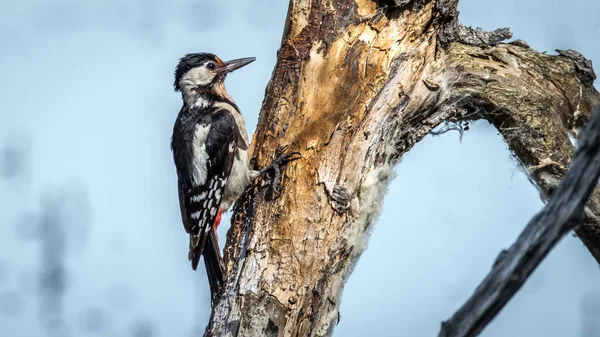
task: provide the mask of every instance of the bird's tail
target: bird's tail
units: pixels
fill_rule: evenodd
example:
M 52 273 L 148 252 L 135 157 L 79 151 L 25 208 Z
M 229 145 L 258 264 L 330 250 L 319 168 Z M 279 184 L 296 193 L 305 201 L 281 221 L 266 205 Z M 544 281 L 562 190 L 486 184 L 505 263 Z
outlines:
M 203 253 L 205 265 L 211 293 L 211 306 L 214 305 L 216 299 L 220 289 L 224 282 L 224 266 L 219 247 L 215 229 L 213 228 L 207 238 L 207 241 Z M 194 269 L 197 267 L 199 256 L 192 261 Z

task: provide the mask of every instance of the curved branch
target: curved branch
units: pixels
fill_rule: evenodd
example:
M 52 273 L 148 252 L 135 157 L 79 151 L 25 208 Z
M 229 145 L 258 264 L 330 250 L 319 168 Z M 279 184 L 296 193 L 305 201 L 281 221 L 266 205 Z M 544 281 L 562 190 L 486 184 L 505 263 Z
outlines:
M 589 64 L 580 54 L 572 51 L 561 51 L 558 57 L 539 53 L 525 46 L 505 44 L 494 47 L 479 48 L 454 43 L 447 52 L 447 77 L 454 83 L 450 90 L 456 95 L 466 97 L 457 107 L 456 119 L 486 119 L 495 126 L 505 139 L 526 173 L 538 188 L 544 201 L 549 197 L 563 178 L 575 149 L 570 138 L 577 138 L 580 129 L 591 117 L 591 110 L 600 103 L 600 96 L 592 84 L 595 75 Z M 600 261 L 600 191 L 595 190 L 587 204 L 585 224 L 574 230 L 599 263 Z
M 583 222 L 585 204 L 597 184 L 600 173 L 600 105 L 596 110 L 594 117 L 581 134 L 578 147 L 571 166 L 546 205 L 529 223 L 517 240 L 508 250 L 501 253 L 495 262 L 493 268 L 466 303 L 455 313 L 451 319 L 443 323 L 439 337 L 460 337 L 477 336 L 521 287 L 539 264 L 566 233 Z

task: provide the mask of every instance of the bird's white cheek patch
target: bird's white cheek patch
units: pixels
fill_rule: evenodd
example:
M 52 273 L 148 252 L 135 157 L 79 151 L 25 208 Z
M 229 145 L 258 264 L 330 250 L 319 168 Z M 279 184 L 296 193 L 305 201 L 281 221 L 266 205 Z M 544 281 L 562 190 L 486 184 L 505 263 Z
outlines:
M 201 67 L 194 68 L 185 73 L 182 77 L 179 82 L 179 86 L 184 96 L 185 103 L 189 105 L 194 105 L 200 107 L 204 107 L 210 105 L 204 99 L 198 100 L 197 98 L 197 94 L 194 89 L 200 86 L 205 86 L 211 83 L 215 79 L 216 74 L 203 66 Z
M 181 82 L 195 86 L 204 86 L 212 82 L 216 74 L 203 66 L 201 67 L 194 68 L 190 70 L 181 78 Z

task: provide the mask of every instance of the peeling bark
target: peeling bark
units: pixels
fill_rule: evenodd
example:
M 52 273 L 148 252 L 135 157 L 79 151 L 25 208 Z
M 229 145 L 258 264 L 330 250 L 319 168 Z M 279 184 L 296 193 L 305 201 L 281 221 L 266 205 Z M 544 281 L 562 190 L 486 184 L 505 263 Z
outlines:
M 248 190 L 236 207 L 225 250 L 227 278 L 223 294 L 215 306 L 205 336 L 330 336 L 337 321 L 342 288 L 356 261 L 364 249 L 393 172 L 393 167 L 407 151 L 439 124 L 484 118 L 496 126 L 544 196 L 550 195 L 566 171 L 573 151 L 567 132 L 576 133 L 590 117 L 592 107 L 600 101 L 600 97 L 591 85 L 594 78 L 590 63 L 570 51 L 558 56 L 540 54 L 520 44 L 501 44 L 509 32 L 484 33 L 459 26 L 457 19 L 456 0 L 361 1 L 292 0 L 276 66 L 268 86 L 251 148 L 257 166 L 267 164 L 282 145 L 301 153 L 302 158 L 289 164 L 281 182 L 282 195 L 273 201 L 266 193 L 267 180 Z M 586 224 L 576 231 L 600 262 L 600 238 L 597 219 L 600 196 L 596 190 L 587 206 Z

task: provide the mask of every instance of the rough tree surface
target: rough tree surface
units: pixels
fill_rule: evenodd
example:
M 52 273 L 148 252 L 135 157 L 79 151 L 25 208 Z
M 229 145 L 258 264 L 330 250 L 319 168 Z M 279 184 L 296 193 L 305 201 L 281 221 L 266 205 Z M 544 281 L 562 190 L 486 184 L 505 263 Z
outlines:
M 592 109 L 600 100 L 598 93 L 592 86 L 595 76 L 589 62 L 576 52 L 563 50 L 556 57 L 531 50 L 524 42 L 500 43 L 511 35 L 506 28 L 489 33 L 460 26 L 457 21 L 457 0 L 332 1 L 322 0 L 292 0 L 276 66 L 267 89 L 252 147 L 253 155 L 259 167 L 269 162 L 279 147 L 288 146 L 288 151 L 299 151 L 303 158 L 289 164 L 280 184 L 283 193 L 274 200 L 263 185 L 250 189 L 237 206 L 225 250 L 227 278 L 223 295 L 214 308 L 205 336 L 330 336 L 336 324 L 343 285 L 364 248 L 393 173 L 392 169 L 402 155 L 443 121 L 459 124 L 469 120 L 486 119 L 498 129 L 545 199 L 551 194 L 566 171 L 574 149 L 569 137 L 576 137 L 580 127 L 590 119 Z M 586 223 L 575 230 L 596 259 L 600 262 L 600 192 L 595 191 L 586 208 Z

